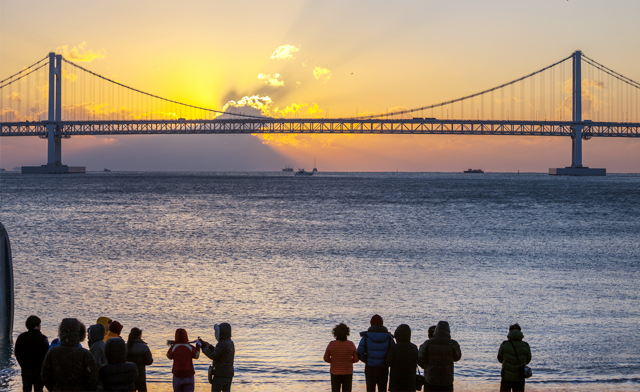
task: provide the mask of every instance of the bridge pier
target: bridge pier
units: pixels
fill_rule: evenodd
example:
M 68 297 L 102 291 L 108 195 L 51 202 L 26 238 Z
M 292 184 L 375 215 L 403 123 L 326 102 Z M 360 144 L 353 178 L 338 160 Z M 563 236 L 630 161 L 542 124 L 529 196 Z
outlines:
M 582 133 L 583 125 L 579 124 L 572 125 L 573 132 L 572 139 L 572 163 L 570 167 L 560 168 L 549 168 L 549 175 L 593 176 L 606 176 L 606 169 L 602 168 L 589 168 L 582 165 L 582 145 L 583 137 Z M 573 122 L 576 123 L 582 123 L 582 92 L 581 63 L 582 51 L 576 51 L 573 55 L 573 76 L 572 80 L 573 86 L 572 92 L 573 112 Z
M 47 133 L 48 145 L 48 159 L 46 165 L 36 166 L 22 166 L 22 174 L 54 174 L 77 173 L 86 173 L 86 167 L 71 167 L 66 165 L 62 165 L 61 158 L 61 139 L 62 91 L 62 56 L 51 52 L 49 55 L 49 92 Z

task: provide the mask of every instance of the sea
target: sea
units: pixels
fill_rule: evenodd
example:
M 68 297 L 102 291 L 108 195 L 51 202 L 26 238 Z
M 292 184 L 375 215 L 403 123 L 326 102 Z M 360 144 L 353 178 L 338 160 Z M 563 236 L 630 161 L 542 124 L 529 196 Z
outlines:
M 427 339 L 427 329 L 442 319 L 450 323 L 452 337 L 461 345 L 462 357 L 455 365 L 455 391 L 496 391 L 500 380 L 499 346 L 506 338 L 510 324 L 519 323 L 532 352 L 533 377 L 526 382 L 528 391 L 640 391 L 640 174 L 609 174 L 605 177 L 565 177 L 536 173 L 320 173 L 304 178 L 281 172 L 92 172 L 81 175 L 24 175 L 8 172 L 0 174 L 0 219 L 10 235 L 15 279 L 14 342 L 30 314 L 42 318 L 42 331 L 52 341 L 62 318 L 75 317 L 88 326 L 104 315 L 122 323 L 124 340 L 132 327 L 141 328 L 155 360 L 146 372 L 150 390 L 170 391 L 172 377 L 167 342 L 178 328 L 186 328 L 190 338 L 214 342 L 214 324 L 230 322 L 236 347 L 234 391 L 330 391 L 329 365 L 322 360 L 336 323 L 344 322 L 352 329 L 349 338 L 357 344 L 374 314 L 379 314 L 392 334 L 400 323 L 410 325 L 412 342 L 419 346 Z M 20 371 L 9 346 L 2 349 L 0 391 L 21 391 Z M 205 377 L 210 362 L 203 354 L 195 363 L 197 391 L 210 390 Z M 354 364 L 354 391 L 364 391 L 363 364 Z

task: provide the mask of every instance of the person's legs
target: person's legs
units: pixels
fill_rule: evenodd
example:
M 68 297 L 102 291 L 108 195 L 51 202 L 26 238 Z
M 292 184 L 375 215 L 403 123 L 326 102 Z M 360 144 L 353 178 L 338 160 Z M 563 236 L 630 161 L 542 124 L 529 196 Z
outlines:
M 386 392 L 387 390 L 388 378 L 388 368 L 386 367 L 380 367 L 378 370 L 377 383 L 378 387 L 378 391 L 382 392 Z
M 136 391 L 141 392 L 147 392 L 147 388 L 146 381 L 135 381 Z
M 31 376 L 23 371 L 21 375 L 22 376 L 23 388 L 23 392 L 31 392 L 33 384 L 33 381 Z
M 443 386 L 426 383 L 425 382 L 424 388 L 425 392 L 452 392 L 455 390 L 454 389 L 453 385 Z
M 352 392 L 352 382 L 353 374 L 349 374 L 347 375 L 343 375 L 342 390 L 342 392 Z
M 367 366 L 365 366 L 365 371 L 366 391 L 369 392 L 375 392 L 376 386 L 376 379 L 375 368 L 371 367 Z
M 339 375 L 337 375 L 331 374 L 331 391 L 334 392 L 340 392 L 341 384 L 341 379 Z
M 212 388 L 212 392 L 223 392 L 230 391 L 230 389 L 232 381 L 232 377 L 221 377 L 215 376 L 213 377 Z

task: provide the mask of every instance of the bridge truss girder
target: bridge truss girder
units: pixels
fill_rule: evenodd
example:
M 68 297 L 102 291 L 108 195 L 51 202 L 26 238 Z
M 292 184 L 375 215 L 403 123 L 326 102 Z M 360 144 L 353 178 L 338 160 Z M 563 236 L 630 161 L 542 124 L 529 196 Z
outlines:
M 640 137 L 640 123 L 570 122 L 439 120 L 390 120 L 314 119 L 248 119 L 200 120 L 116 121 L 62 121 L 57 128 L 57 137 L 67 137 L 83 135 L 178 134 L 256 134 L 260 133 L 367 134 L 435 134 L 458 135 L 507 135 L 530 136 L 575 136 L 574 126 L 582 126 L 582 137 Z M 47 126 L 51 122 L 17 122 L 15 123 L 0 123 L 0 136 L 32 136 L 47 137 Z

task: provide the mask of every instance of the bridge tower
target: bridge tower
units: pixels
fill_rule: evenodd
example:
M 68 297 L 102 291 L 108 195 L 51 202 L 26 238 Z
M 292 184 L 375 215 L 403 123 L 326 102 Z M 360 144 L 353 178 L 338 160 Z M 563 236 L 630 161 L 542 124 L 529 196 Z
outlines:
M 582 146 L 583 136 L 582 131 L 584 127 L 582 116 L 582 78 L 581 74 L 582 52 L 577 51 L 573 53 L 572 101 L 572 120 L 574 124 L 572 125 L 573 133 L 571 137 L 572 141 L 572 161 L 571 166 L 564 168 L 549 168 L 549 175 L 594 176 L 602 176 L 606 175 L 606 169 L 601 169 L 589 168 L 582 165 Z
M 86 173 L 85 167 L 71 167 L 66 165 L 62 165 L 61 158 L 62 152 L 61 148 L 62 132 L 62 56 L 51 52 L 49 54 L 48 119 L 46 124 L 48 145 L 48 159 L 46 165 L 36 166 L 22 166 L 22 174 L 54 174 L 77 173 Z

